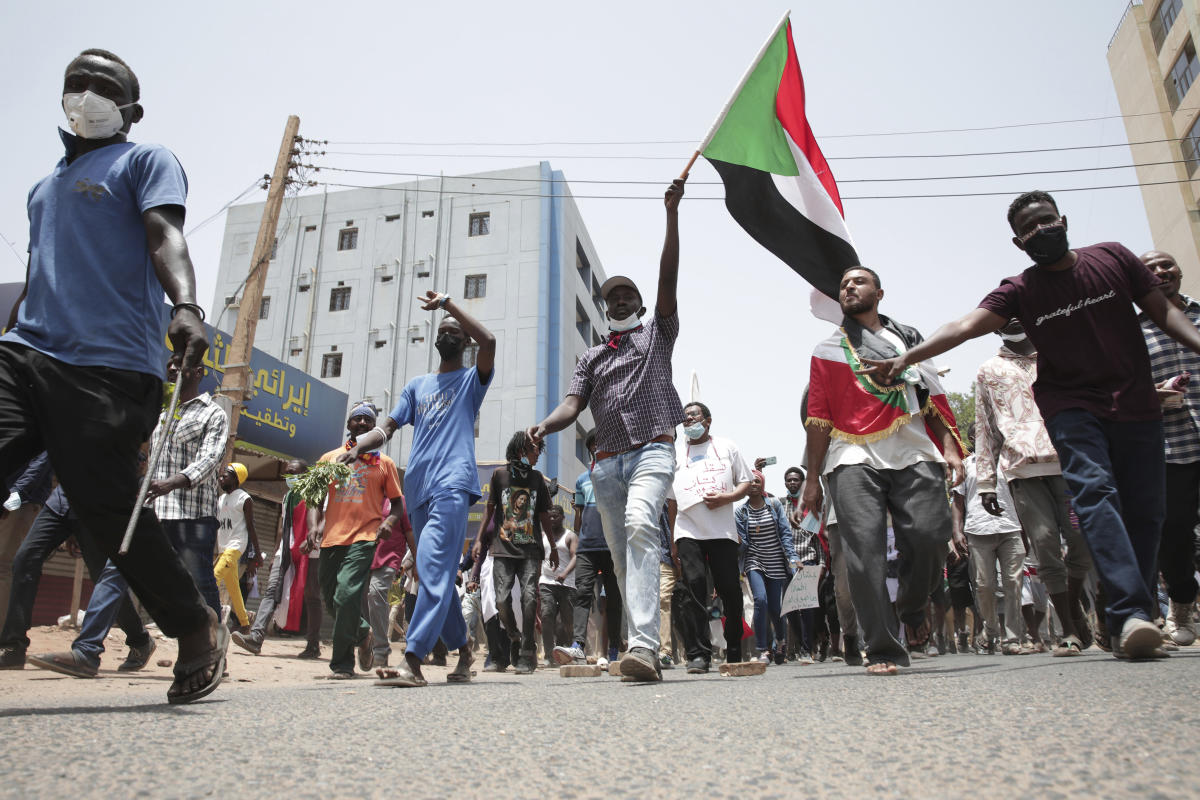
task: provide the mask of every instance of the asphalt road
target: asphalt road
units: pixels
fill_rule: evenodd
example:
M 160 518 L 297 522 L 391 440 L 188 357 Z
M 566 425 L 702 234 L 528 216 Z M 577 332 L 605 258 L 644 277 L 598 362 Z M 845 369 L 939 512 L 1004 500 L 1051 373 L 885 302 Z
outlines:
M 1195 797 L 1200 794 L 1200 647 L 1182 650 L 1166 662 L 1125 663 L 1094 650 L 1081 658 L 948 656 L 922 661 L 895 677 L 872 677 L 839 663 L 773 667 L 761 677 L 689 676 L 675 668 L 662 684 L 624 685 L 617 678 L 567 679 L 540 669 L 534 676 L 484 675 L 468 686 L 445 685 L 444 670 L 428 669 L 431 686 L 418 690 L 375 688 L 367 678 L 349 683 L 315 679 L 280 687 L 230 682 L 201 704 L 172 708 L 163 701 L 167 677 L 82 681 L 41 673 L 0 673 L 0 682 L 37 681 L 38 692 L 5 692 L 0 713 L 0 796 L 301 797 L 623 797 L 634 796 L 853 797 Z

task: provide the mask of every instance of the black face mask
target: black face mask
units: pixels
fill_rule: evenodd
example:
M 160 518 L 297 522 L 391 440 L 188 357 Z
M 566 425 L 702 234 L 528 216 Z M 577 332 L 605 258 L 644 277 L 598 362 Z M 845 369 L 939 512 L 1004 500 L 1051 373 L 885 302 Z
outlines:
M 448 361 L 453 359 L 461 353 L 463 349 L 462 343 L 456 339 L 444 334 L 438 336 L 435 341 L 435 347 L 444 361 Z
M 1055 263 L 1063 258 L 1069 250 L 1069 246 L 1065 224 L 1060 223 L 1041 227 L 1031 236 L 1023 242 L 1025 253 L 1037 264 L 1041 266 L 1047 266 Z

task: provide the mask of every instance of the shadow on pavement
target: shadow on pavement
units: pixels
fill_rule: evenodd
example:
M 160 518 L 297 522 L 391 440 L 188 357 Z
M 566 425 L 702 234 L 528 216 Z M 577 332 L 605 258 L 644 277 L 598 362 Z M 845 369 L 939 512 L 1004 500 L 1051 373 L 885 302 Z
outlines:
M 129 713 L 137 714 L 156 713 L 178 714 L 190 712 L 194 706 L 202 706 L 210 702 L 225 702 L 225 700 L 205 698 L 198 703 L 187 705 L 169 705 L 164 701 L 151 704 L 133 705 L 65 707 L 51 707 L 0 709 L 0 718 L 35 716 L 82 715 L 94 714 Z

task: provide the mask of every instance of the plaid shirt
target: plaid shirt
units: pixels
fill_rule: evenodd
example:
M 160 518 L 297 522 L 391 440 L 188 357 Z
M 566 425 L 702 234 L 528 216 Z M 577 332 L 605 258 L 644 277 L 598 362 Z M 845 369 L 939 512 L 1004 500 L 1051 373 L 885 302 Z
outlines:
M 596 446 L 599 451 L 615 453 L 624 452 L 671 432 L 683 419 L 682 405 L 673 385 L 671 359 L 679 328 L 678 313 L 666 317 L 655 316 L 640 327 L 587 350 L 578 361 L 567 395 L 577 395 L 591 410 L 597 426 Z
M 179 417 L 163 452 L 154 479 L 163 480 L 181 472 L 189 478 L 192 487 L 173 491 L 154 500 L 154 510 L 160 520 L 196 519 L 215 515 L 218 496 L 217 469 L 222 459 L 228 433 L 228 421 L 226 413 L 214 402 L 210 394 L 206 392 L 179 406 Z M 152 438 L 152 447 L 157 444 L 162 432 L 166 412 L 162 411 Z
M 1158 328 L 1145 312 L 1140 312 L 1138 318 L 1142 328 L 1150 358 L 1152 378 L 1156 384 L 1170 379 L 1187 370 L 1193 378 L 1185 390 L 1182 408 L 1163 409 L 1166 463 L 1182 464 L 1200 461 L 1200 360 L 1200 356 L 1175 340 Z M 1192 324 L 1200 328 L 1200 303 L 1181 293 L 1184 304 L 1183 311 Z
M 806 565 L 824 565 L 824 554 L 818 533 L 810 533 L 799 527 L 792 527 L 792 533 L 796 554 L 799 561 Z

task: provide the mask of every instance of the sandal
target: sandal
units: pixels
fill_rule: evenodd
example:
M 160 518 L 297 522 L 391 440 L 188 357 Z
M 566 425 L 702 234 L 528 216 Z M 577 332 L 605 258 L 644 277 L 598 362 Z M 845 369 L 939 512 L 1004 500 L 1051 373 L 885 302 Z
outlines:
M 413 688 L 427 686 L 427 680 L 413 673 L 406 663 L 402 661 L 397 668 L 380 668 L 375 671 L 379 679 L 373 685 L 385 687 L 396 687 Z
M 919 652 L 923 653 L 931 637 L 931 628 L 927 620 L 923 620 L 920 625 L 914 628 L 911 624 L 905 623 L 906 636 L 908 648 L 910 652 Z
M 352 680 L 357 676 L 351 671 L 333 671 L 329 677 L 332 680 Z
M 374 639 L 373 632 L 368 630 L 366 636 L 357 644 L 357 658 L 359 669 L 364 672 L 369 672 L 373 666 L 374 658 Z
M 96 678 L 99 668 L 89 664 L 73 650 L 28 656 L 27 661 L 36 667 L 79 678 Z
M 225 674 L 226 657 L 230 639 L 230 632 L 224 624 L 216 624 L 216 646 L 187 661 L 177 661 L 173 671 L 175 676 L 171 689 L 182 685 L 185 680 L 208 668 L 212 668 L 211 676 L 206 684 L 191 692 L 173 694 L 168 690 L 168 704 L 184 704 L 193 702 L 209 695 L 217 688 Z
M 446 679 L 448 683 L 466 683 L 470 682 L 472 674 L 471 667 L 475 660 L 473 654 L 469 652 L 465 655 L 460 655 L 455 668 L 447 674 Z
M 1068 657 L 1079 656 L 1083 654 L 1083 648 L 1082 643 L 1077 636 L 1071 635 L 1064 638 L 1053 651 L 1052 656 L 1057 657 Z
M 898 669 L 895 663 L 889 662 L 873 662 L 866 666 L 867 675 L 878 676 L 893 676 L 898 674 Z

